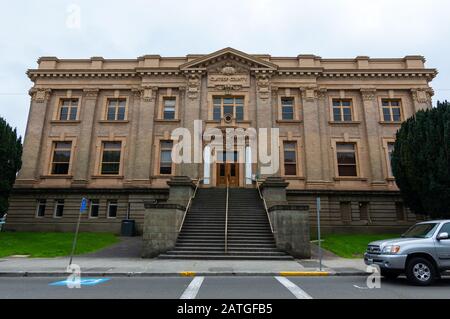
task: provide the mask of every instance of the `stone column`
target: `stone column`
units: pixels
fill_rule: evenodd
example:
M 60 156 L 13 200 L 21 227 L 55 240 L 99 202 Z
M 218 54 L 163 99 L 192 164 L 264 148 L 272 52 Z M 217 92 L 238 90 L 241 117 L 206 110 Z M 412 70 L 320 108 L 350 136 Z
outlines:
M 323 163 L 322 159 L 321 142 L 321 137 L 319 116 L 318 107 L 319 109 L 317 91 L 315 87 L 301 87 L 303 104 L 303 118 L 305 149 L 304 156 L 306 156 L 305 175 L 307 182 L 317 183 L 323 181 L 322 170 Z
M 376 89 L 361 89 L 361 93 L 363 102 L 363 112 L 366 126 L 367 144 L 369 153 L 371 180 L 372 185 L 384 185 L 385 183 L 382 164 L 382 147 L 380 139 L 380 133 L 379 126 L 380 116 L 379 107 L 376 98 Z
M 23 148 L 22 161 L 22 167 L 17 178 L 16 184 L 32 184 L 38 176 L 39 172 L 37 172 L 38 164 L 41 159 L 40 156 L 44 131 L 46 115 L 47 113 L 51 90 L 49 89 L 30 89 L 31 101 Z
M 132 168 L 132 183 L 134 186 L 141 185 L 146 185 L 150 183 L 151 171 L 151 163 L 153 162 L 152 153 L 152 147 L 153 143 L 152 139 L 154 128 L 154 122 L 155 106 L 157 87 L 143 87 L 143 88 L 136 90 L 134 96 L 134 107 L 137 114 L 136 122 L 136 134 L 134 140 L 134 164 Z
M 79 135 L 77 143 L 77 147 L 76 160 L 74 164 L 74 179 L 72 184 L 81 187 L 86 185 L 89 179 L 90 159 L 90 152 L 93 139 L 93 131 L 95 115 L 95 112 L 99 90 L 97 89 L 84 89 L 83 103 L 80 109 L 82 115 Z
M 429 109 L 432 107 L 432 102 L 431 98 L 434 94 L 433 90 L 430 88 L 420 88 L 416 89 L 412 89 L 411 92 L 413 103 L 414 108 L 414 112 L 416 112 L 420 110 L 424 110 Z
M 191 177 L 192 178 L 197 178 L 201 175 L 199 171 L 200 164 L 194 162 L 194 142 L 196 137 L 194 135 L 194 121 L 200 119 L 201 99 L 201 88 L 202 86 L 206 87 L 206 79 L 203 79 L 202 74 L 189 74 L 187 77 L 187 87 L 184 92 L 185 94 L 182 100 L 184 101 L 184 116 L 183 121 L 184 127 L 188 129 L 191 134 L 192 148 L 191 157 L 192 163 L 183 163 L 178 166 L 178 171 L 176 170 L 177 174 Z M 181 98 L 181 91 L 180 96 Z

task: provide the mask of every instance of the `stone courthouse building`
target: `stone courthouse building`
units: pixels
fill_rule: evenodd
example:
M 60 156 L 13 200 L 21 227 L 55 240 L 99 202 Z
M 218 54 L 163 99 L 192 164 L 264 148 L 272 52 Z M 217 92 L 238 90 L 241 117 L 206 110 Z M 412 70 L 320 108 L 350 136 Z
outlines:
M 362 56 L 345 59 L 328 59 L 313 55 L 300 55 L 292 57 L 276 57 L 266 54 L 248 54 L 229 47 L 209 54 L 192 54 L 182 57 L 162 57 L 158 55 L 145 55 L 136 59 L 105 59 L 97 56 L 87 59 L 59 59 L 55 57 L 43 57 L 38 60 L 38 68 L 29 70 L 27 74 L 34 84 L 30 91 L 31 103 L 24 142 L 23 165 L 17 178 L 11 198 L 7 224 L 9 229 L 35 231 L 72 231 L 78 214 L 81 198 L 86 196 L 90 201 L 88 212 L 82 216 L 81 230 L 119 232 L 122 219 L 129 217 L 136 220 L 138 232 L 142 232 L 145 202 L 165 203 L 169 193 L 168 181 L 175 176 L 189 176 L 194 182 L 202 178 L 201 188 L 224 188 L 228 179 L 231 189 L 255 188 L 255 177 L 264 180 L 258 163 L 211 163 L 176 164 L 171 161 L 172 145 L 171 132 L 180 126 L 193 130 L 195 120 L 203 120 L 203 127 L 279 128 L 279 169 L 275 175 L 287 181 L 287 201 L 293 205 L 309 205 L 311 226 L 315 223 L 315 199 L 321 197 L 321 218 L 325 231 L 374 231 L 402 229 L 416 220 L 403 204 L 391 172 L 390 157 L 396 132 L 402 122 L 419 110 L 431 108 L 432 89 L 428 86 L 438 71 L 424 67 L 425 58 L 418 56 L 379 59 Z

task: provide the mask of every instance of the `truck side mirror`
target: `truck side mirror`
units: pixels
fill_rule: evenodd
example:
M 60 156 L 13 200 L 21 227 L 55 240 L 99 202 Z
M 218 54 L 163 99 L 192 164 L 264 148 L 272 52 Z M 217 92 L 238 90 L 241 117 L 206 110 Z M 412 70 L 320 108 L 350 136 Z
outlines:
M 443 232 L 439 234 L 438 233 L 437 240 L 445 240 L 449 239 L 449 234 L 447 232 Z

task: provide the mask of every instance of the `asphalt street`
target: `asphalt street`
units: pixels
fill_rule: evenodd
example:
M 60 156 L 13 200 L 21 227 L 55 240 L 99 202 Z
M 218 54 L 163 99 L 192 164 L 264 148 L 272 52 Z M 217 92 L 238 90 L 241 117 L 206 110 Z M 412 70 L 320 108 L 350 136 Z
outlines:
M 65 280 L 65 278 L 45 277 L 38 278 L 28 277 L 6 277 L 0 278 L 0 299 L 19 298 L 32 299 L 36 298 L 67 299 L 75 298 L 88 299 L 98 298 L 141 299 L 232 299 L 332 299 L 338 298 L 351 299 L 407 299 L 412 298 L 429 299 L 450 299 L 450 278 L 442 279 L 430 287 L 420 287 L 410 286 L 403 277 L 393 281 L 381 280 L 380 288 L 369 289 L 366 283 L 367 277 L 280 277 L 264 276 L 260 277 L 232 276 L 220 277 L 212 276 L 210 277 L 113 277 L 108 280 L 89 286 L 82 285 L 81 288 L 68 288 L 63 282 L 61 286 L 51 285 L 56 282 Z

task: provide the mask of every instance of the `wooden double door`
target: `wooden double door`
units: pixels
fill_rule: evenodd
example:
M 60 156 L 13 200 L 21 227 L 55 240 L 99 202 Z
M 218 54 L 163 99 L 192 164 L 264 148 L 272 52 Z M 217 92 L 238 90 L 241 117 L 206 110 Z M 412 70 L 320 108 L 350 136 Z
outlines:
M 227 179 L 230 187 L 239 187 L 239 164 L 237 160 L 238 158 L 238 151 L 232 152 L 222 152 L 222 161 L 217 163 L 216 162 L 217 172 L 217 186 L 221 186 L 223 187 L 227 185 Z

